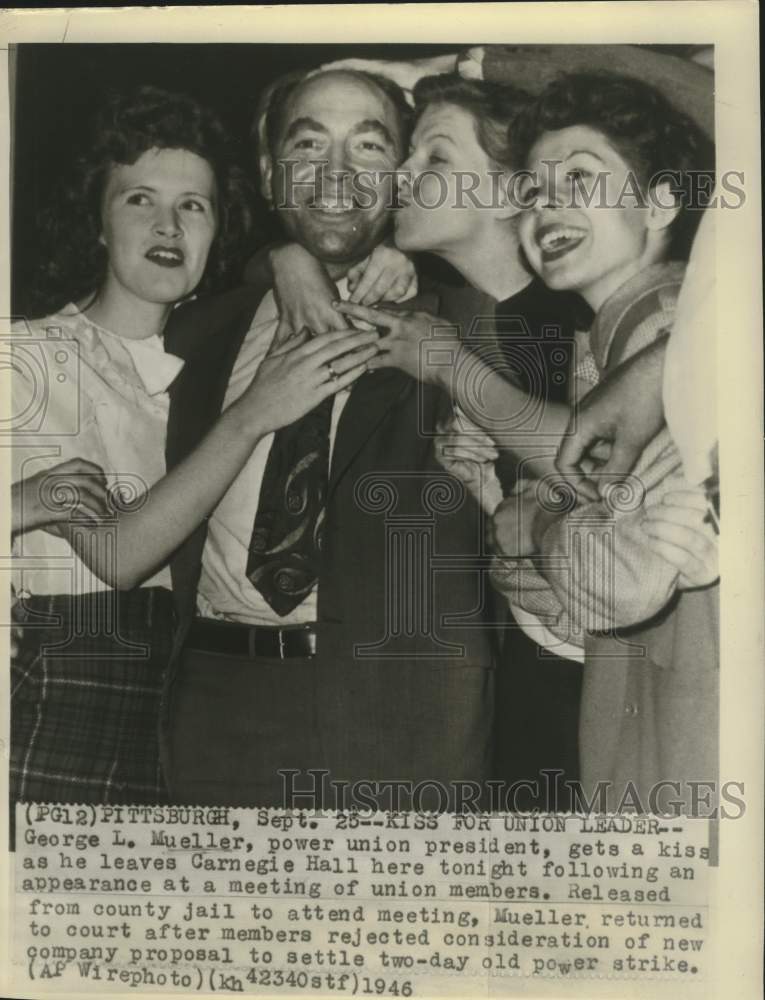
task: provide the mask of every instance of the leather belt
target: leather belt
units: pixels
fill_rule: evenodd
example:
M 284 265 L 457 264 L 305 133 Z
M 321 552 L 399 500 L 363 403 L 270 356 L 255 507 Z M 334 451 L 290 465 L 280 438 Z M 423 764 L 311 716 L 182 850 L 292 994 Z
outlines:
M 251 658 L 266 657 L 279 659 L 298 658 L 313 658 L 316 653 L 316 635 L 315 626 L 310 624 L 286 627 L 251 626 L 237 623 L 197 618 L 191 625 L 186 642 L 187 647 L 203 651 Z

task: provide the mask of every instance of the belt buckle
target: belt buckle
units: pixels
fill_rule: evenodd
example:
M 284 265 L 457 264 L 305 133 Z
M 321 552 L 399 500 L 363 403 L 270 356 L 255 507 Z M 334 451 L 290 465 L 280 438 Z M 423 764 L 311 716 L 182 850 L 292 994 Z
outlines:
M 315 631 L 309 627 L 307 628 L 308 638 L 308 642 L 309 654 L 312 658 L 316 656 L 317 644 L 317 636 Z

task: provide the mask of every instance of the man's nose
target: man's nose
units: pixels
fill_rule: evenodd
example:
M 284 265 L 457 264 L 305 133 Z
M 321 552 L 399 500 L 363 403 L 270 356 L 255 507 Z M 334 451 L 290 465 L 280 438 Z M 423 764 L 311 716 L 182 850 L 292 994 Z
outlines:
M 176 238 L 180 236 L 182 231 L 178 214 L 172 206 L 158 208 L 153 225 L 153 229 L 157 234 L 167 238 Z
M 346 151 L 344 144 L 334 143 L 330 148 L 327 155 L 327 159 L 324 165 L 322 181 L 325 186 L 334 187 L 340 190 L 346 184 L 353 168 Z

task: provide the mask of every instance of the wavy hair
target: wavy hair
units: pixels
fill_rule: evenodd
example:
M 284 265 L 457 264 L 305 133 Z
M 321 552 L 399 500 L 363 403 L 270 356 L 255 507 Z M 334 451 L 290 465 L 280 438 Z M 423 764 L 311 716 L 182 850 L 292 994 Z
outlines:
M 709 202 L 714 184 L 714 143 L 692 118 L 679 110 L 655 87 L 635 78 L 606 72 L 564 74 L 552 81 L 514 123 L 513 134 L 519 153 L 526 159 L 543 133 L 573 126 L 587 126 L 601 133 L 633 171 L 644 195 L 659 180 L 666 180 L 681 208 L 670 229 L 670 255 L 676 259 L 686 259 L 703 210 Z
M 527 93 L 514 86 L 490 81 L 466 79 L 455 73 L 423 77 L 416 83 L 413 92 L 416 119 L 420 117 L 429 106 L 436 104 L 447 104 L 456 106 L 470 113 L 474 120 L 477 140 L 484 151 L 498 166 L 506 170 L 514 170 L 522 165 L 517 154 L 512 125 L 517 115 L 527 107 L 531 99 Z
M 117 164 L 132 164 L 150 149 L 185 149 L 209 162 L 217 182 L 219 225 L 198 290 L 204 294 L 221 287 L 248 233 L 252 217 L 250 186 L 238 164 L 235 148 L 217 115 L 189 96 L 150 86 L 143 86 L 131 92 L 109 94 L 93 120 L 89 137 L 59 189 L 53 203 L 41 215 L 42 260 L 33 291 L 34 305 L 43 312 L 53 311 L 69 301 L 76 301 L 99 288 L 105 279 L 108 257 L 106 248 L 98 241 L 102 230 L 101 201 L 111 168 Z

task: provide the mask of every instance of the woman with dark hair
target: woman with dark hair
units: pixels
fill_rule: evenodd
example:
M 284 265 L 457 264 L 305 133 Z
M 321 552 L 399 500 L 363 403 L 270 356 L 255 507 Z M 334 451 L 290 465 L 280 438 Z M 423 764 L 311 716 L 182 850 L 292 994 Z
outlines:
M 658 427 L 642 447 L 630 478 L 611 491 L 601 479 L 601 495 L 587 501 L 574 493 L 569 502 L 545 504 L 539 483 L 519 491 L 494 518 L 506 562 L 498 560 L 493 578 L 512 603 L 559 635 L 577 637 L 585 652 L 579 752 L 586 797 L 601 811 L 616 812 L 628 801 L 642 811 L 698 814 L 698 804 L 688 784 L 702 775 L 714 781 L 717 765 L 716 743 L 719 671 L 719 612 L 714 528 L 706 522 L 707 496 L 684 477 L 681 456 L 667 428 Z M 595 314 L 590 329 L 577 334 L 580 361 L 573 381 L 572 406 L 662 339 L 672 338 L 690 238 L 712 193 L 713 148 L 697 126 L 652 86 L 624 76 L 581 73 L 551 82 L 515 128 L 530 174 L 529 202 L 520 233 L 526 256 L 548 286 L 580 293 Z M 687 573 L 688 559 L 711 564 L 699 575 Z M 662 800 L 662 787 L 673 785 L 671 799 Z
M 392 365 L 444 386 L 472 422 L 459 413 L 443 433 L 438 448 L 442 464 L 464 480 L 491 514 L 511 487 L 521 459 L 523 477 L 551 470 L 550 459 L 568 420 L 568 388 L 575 330 L 590 325 L 593 307 L 575 284 L 548 281 L 559 246 L 545 251 L 551 266 L 532 269 L 520 241 L 529 190 L 524 174 L 527 120 L 539 120 L 525 113 L 532 99 L 514 88 L 447 75 L 421 79 L 414 89 L 416 121 L 408 160 L 402 165 L 401 206 L 395 217 L 396 246 L 405 251 L 429 251 L 448 261 L 484 298 L 474 316 L 490 317 L 489 345 L 464 345 L 454 366 L 427 366 L 422 346 L 440 320 L 423 313 L 402 314 L 345 303 L 336 304 L 340 315 L 372 323 L 386 331 L 373 366 Z M 514 806 L 565 808 L 567 796 L 548 789 L 543 771 L 560 771 L 562 779 L 578 778 L 577 728 L 583 654 L 580 644 L 553 633 L 519 607 L 504 634 L 503 664 L 497 675 L 496 777 L 538 780 L 544 790 L 539 798 L 515 799 Z M 691 172 L 709 167 L 709 144 L 699 130 L 651 87 L 603 74 L 560 82 L 545 107 L 554 118 L 553 99 L 569 104 L 559 112 L 581 122 L 580 113 L 601 121 L 608 106 L 617 140 L 626 143 L 646 197 L 661 170 L 673 196 L 687 204 Z M 681 212 L 671 227 L 673 255 L 684 255 L 698 213 Z
M 96 121 L 93 137 L 47 229 L 53 253 L 42 272 L 40 301 L 57 311 L 15 329 L 13 345 L 14 448 L 13 452 L 14 618 L 20 640 L 12 666 L 11 801 L 156 802 L 165 797 L 158 752 L 157 723 L 163 673 L 171 651 L 173 617 L 167 559 L 184 538 L 207 516 L 263 436 L 294 420 L 357 378 L 374 352 L 374 332 L 337 332 L 317 342 L 297 338 L 269 353 L 251 383 L 185 461 L 165 477 L 164 450 L 169 386 L 184 363 L 163 350 L 162 332 L 174 305 L 222 277 L 230 253 L 249 222 L 245 186 L 218 118 L 189 98 L 148 87 L 109 99 Z
M 550 291 L 529 269 L 520 250 L 518 227 L 523 208 L 514 173 L 519 166 L 511 124 L 529 102 L 527 94 L 508 86 L 446 75 L 423 78 L 414 88 L 416 122 L 400 188 L 401 209 L 395 215 L 396 246 L 408 252 L 428 251 L 449 262 L 478 294 L 467 296 L 469 312 L 450 318 L 461 321 L 467 349 L 452 370 L 433 370 L 434 379 L 445 375 L 457 407 L 453 421 L 443 427 L 436 451 L 443 466 L 464 481 L 490 515 L 514 485 L 520 462 L 550 462 L 550 448 L 540 447 L 540 433 L 559 433 L 565 427 L 568 411 L 566 404 L 571 346 L 577 315 L 585 311 L 576 296 Z M 501 638 L 501 662 L 496 673 L 495 778 L 510 783 L 540 781 L 541 795 L 520 786 L 508 808 L 566 808 L 569 801 L 546 795 L 543 770 L 559 770 L 561 779 L 578 779 L 577 726 L 581 678 L 580 651 L 554 637 L 542 658 L 535 643 L 510 616 Z M 419 338 L 429 336 L 433 317 L 393 317 L 374 364 L 399 364 L 416 376 L 432 377 L 422 365 Z M 343 315 L 388 324 L 390 317 L 343 304 L 336 307 Z M 471 325 L 478 318 L 482 321 L 470 346 Z
M 216 230 L 202 274 L 193 291 L 203 293 L 218 290 L 241 249 L 251 223 L 249 184 L 238 163 L 237 150 L 217 116 L 187 95 L 172 93 L 147 85 L 130 94 L 109 94 L 92 121 L 87 141 L 63 182 L 57 197 L 42 213 L 40 266 L 34 294 L 35 304 L 44 315 L 72 301 L 78 302 L 102 290 L 110 260 L 102 229 L 102 200 L 109 174 L 115 164 L 134 164 L 147 150 L 186 151 L 206 161 L 216 188 Z

